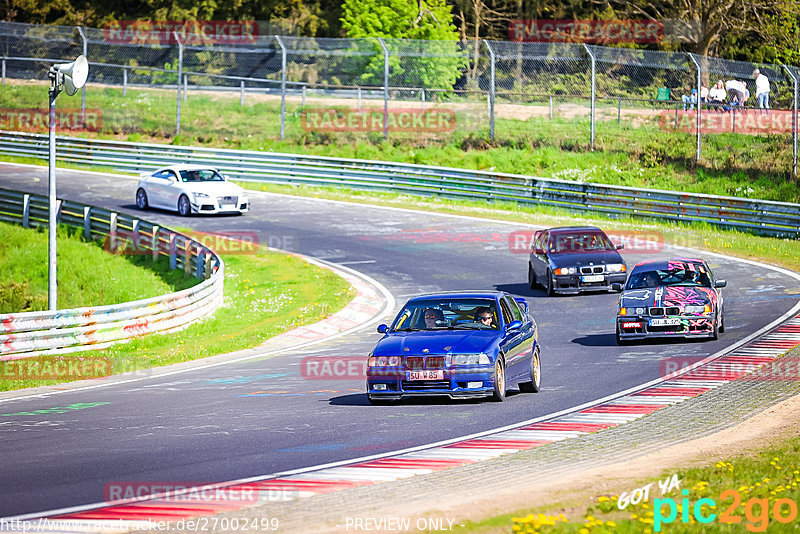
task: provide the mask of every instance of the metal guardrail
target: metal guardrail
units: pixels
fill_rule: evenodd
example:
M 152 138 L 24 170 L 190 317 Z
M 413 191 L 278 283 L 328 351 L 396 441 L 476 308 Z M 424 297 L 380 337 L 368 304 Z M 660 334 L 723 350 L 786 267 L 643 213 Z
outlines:
M 153 298 L 105 306 L 0 315 L 0 361 L 43 355 L 104 348 L 114 343 L 157 332 L 169 332 L 181 329 L 195 321 L 209 316 L 221 305 L 223 297 L 224 264 L 221 258 L 200 242 L 182 234 L 130 216 L 72 201 L 59 200 L 58 223 L 82 229 L 85 239 L 105 239 L 110 253 L 125 247 L 124 252 L 149 255 L 155 260 L 161 255 L 169 256 L 171 269 L 182 269 L 204 280 L 195 287 Z M 0 189 L 0 221 L 18 224 L 27 227 L 48 227 L 48 197 Z
M 470 199 L 504 201 L 618 215 L 663 219 L 681 222 L 702 222 L 769 235 L 800 237 L 800 205 L 789 203 L 586 183 L 509 174 L 400 163 L 214 148 L 192 147 L 61 137 L 57 139 L 59 161 L 106 167 L 128 172 L 140 172 L 179 162 L 190 162 L 216 166 L 238 180 L 317 186 L 335 186 Z M 48 159 L 47 135 L 0 131 L 0 154 Z

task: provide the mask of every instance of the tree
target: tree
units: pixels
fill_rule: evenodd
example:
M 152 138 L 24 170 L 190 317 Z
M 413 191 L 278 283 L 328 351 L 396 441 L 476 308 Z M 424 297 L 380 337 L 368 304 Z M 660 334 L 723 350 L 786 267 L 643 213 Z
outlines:
M 390 55 L 390 85 L 409 87 L 441 88 L 451 90 L 466 64 L 466 60 L 458 42 L 458 34 L 452 20 L 451 8 L 443 0 L 345 0 L 342 6 L 343 14 L 341 20 L 343 30 L 349 38 L 384 38 Z M 363 68 L 362 81 L 375 84 L 383 84 L 384 58 L 382 48 L 376 42 L 375 53 Z

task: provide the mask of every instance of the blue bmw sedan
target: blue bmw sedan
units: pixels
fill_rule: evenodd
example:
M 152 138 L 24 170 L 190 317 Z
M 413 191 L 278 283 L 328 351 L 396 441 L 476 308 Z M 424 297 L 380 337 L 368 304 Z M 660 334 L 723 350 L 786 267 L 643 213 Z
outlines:
M 526 301 L 498 291 L 470 291 L 421 295 L 410 299 L 398 314 L 391 325 L 380 324 L 377 331 L 384 334 L 368 358 L 366 392 L 371 403 L 377 404 L 406 397 L 433 395 L 444 395 L 453 398 L 491 397 L 497 401 L 504 401 L 508 387 L 516 383 L 522 392 L 539 392 L 541 376 L 540 353 L 537 325 L 529 313 Z

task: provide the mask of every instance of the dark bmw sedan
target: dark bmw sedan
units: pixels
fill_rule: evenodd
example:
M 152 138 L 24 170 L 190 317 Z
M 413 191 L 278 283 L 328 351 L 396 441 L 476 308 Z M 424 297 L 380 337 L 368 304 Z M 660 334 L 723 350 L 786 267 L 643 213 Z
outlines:
M 541 285 L 549 296 L 559 293 L 578 293 L 584 291 L 612 291 L 612 284 L 625 284 L 627 267 L 618 250 L 624 245 L 615 245 L 601 229 L 596 227 L 558 227 L 537 231 L 534 237 L 528 268 L 528 282 L 531 288 Z

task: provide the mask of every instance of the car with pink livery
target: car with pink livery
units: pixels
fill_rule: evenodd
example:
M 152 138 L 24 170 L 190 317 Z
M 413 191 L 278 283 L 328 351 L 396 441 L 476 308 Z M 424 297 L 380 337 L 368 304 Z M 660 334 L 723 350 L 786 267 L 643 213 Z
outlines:
M 630 273 L 618 303 L 616 322 L 616 339 L 618 344 L 623 344 L 627 341 L 655 337 L 709 338 L 718 339 L 719 333 L 725 330 L 723 296 L 720 289 L 726 286 L 726 280 L 716 279 L 706 260 L 690 258 L 675 258 L 647 261 L 637 264 Z

